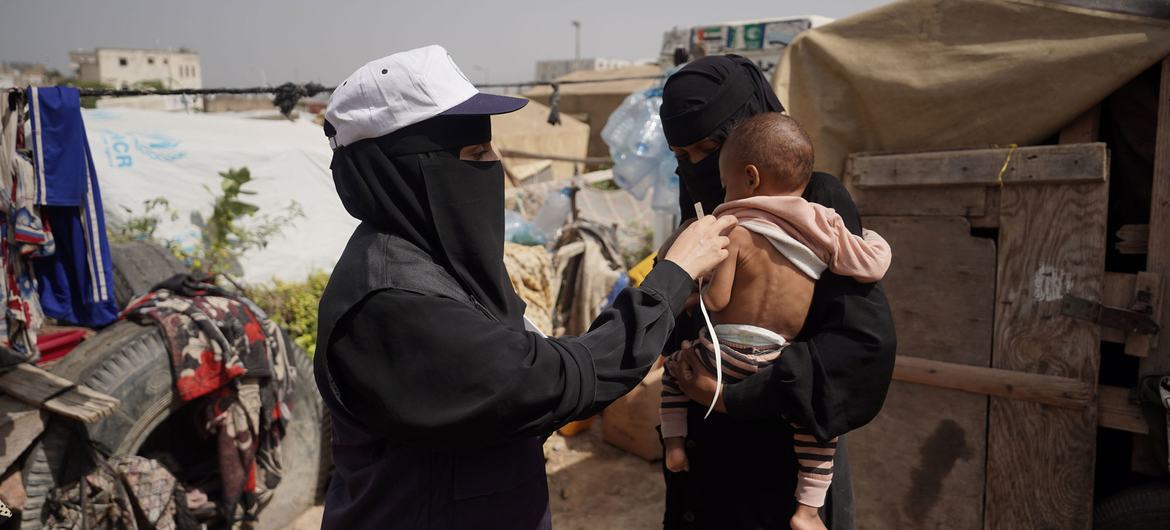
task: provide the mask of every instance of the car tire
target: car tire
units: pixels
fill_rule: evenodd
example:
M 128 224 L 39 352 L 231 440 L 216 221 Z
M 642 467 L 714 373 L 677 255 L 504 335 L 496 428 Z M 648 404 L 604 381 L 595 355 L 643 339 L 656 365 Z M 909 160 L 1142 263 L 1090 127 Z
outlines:
M 90 463 L 85 438 L 108 454 L 135 454 L 151 432 L 182 404 L 175 393 L 168 349 L 158 327 L 119 322 L 86 341 L 51 368 L 52 372 L 119 399 L 122 403 L 113 414 L 93 424 L 84 426 L 62 418 L 52 418 L 41 438 L 30 450 L 22 470 L 28 500 L 22 513 L 21 530 L 42 529 L 44 503 L 52 488 L 77 480 Z M 297 378 L 291 404 L 293 415 L 281 444 L 283 475 L 270 503 L 261 511 L 257 528 L 263 530 L 279 530 L 291 523 L 303 512 L 320 501 L 329 469 L 329 442 L 326 416 L 321 398 L 314 385 L 312 364 L 304 351 L 294 346 L 291 361 L 296 368 Z

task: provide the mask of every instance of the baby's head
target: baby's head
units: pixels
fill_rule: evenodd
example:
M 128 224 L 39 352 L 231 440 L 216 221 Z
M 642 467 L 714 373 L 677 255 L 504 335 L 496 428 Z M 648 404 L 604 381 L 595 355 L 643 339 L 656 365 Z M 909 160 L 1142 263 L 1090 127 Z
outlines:
M 801 195 L 811 176 L 814 159 L 814 151 L 811 140 L 807 134 L 794 119 L 778 112 L 768 112 L 755 115 L 740 122 L 732 130 L 722 147 L 719 163 L 721 179 L 726 192 L 725 200 L 729 201 L 763 195 Z

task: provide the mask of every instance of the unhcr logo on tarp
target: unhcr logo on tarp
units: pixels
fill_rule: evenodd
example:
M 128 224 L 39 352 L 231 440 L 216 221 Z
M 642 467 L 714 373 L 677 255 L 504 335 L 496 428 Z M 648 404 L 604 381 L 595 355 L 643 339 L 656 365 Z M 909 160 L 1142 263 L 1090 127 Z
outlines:
M 148 133 L 131 135 L 134 140 L 136 149 L 142 154 L 152 159 L 164 162 L 174 162 L 182 159 L 186 156 L 186 152 L 180 149 L 180 140 L 158 133 Z
M 135 154 L 141 155 L 156 161 L 172 163 L 183 159 L 187 156 L 187 152 L 181 148 L 181 140 L 161 133 L 122 133 L 99 128 L 96 132 L 101 136 L 108 165 L 113 168 L 126 168 L 133 167 Z

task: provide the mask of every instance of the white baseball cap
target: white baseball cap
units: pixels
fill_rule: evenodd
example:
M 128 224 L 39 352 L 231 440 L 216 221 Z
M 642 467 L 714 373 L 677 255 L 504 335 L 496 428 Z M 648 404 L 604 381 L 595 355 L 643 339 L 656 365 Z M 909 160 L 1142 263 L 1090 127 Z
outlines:
M 513 112 L 528 104 L 526 99 L 479 92 L 456 65 L 446 50 L 438 45 L 430 45 L 371 61 L 354 72 L 333 91 L 326 109 L 326 120 L 335 132 L 330 141 L 335 149 L 364 139 L 380 137 L 416 123 L 441 115 L 491 115 Z

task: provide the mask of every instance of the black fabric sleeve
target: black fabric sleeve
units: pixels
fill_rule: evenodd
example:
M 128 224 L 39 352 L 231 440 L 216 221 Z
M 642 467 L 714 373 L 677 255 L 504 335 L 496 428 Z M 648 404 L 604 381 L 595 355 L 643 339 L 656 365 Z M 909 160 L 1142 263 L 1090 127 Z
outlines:
M 819 439 L 827 440 L 865 425 L 880 411 L 892 376 L 896 346 L 893 320 L 881 284 L 861 284 L 852 279 L 826 272 L 817 283 L 808 318 L 800 337 L 786 348 L 777 362 L 739 383 L 725 387 L 725 404 L 730 416 L 745 419 L 786 419 L 809 427 Z M 860 234 L 861 224 L 857 209 L 847 191 L 835 177 L 817 172 L 804 195 L 806 199 L 836 209 L 852 232 Z
M 534 333 L 514 330 L 460 301 L 393 290 L 380 291 L 369 296 L 339 323 L 329 351 L 331 365 L 349 409 L 368 427 L 398 443 L 437 445 L 482 444 L 551 432 L 571 420 L 593 415 L 641 382 L 661 350 L 694 283 L 688 274 L 675 264 L 666 261 L 654 269 L 639 288 L 626 288 L 581 337 L 543 338 Z

